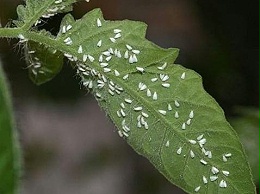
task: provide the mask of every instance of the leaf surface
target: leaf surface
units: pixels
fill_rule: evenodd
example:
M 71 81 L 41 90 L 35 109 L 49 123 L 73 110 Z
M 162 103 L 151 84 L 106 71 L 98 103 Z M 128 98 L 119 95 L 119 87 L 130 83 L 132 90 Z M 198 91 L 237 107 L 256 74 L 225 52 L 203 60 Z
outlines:
M 30 29 L 32 26 L 36 26 L 39 24 L 41 24 L 44 19 L 47 19 L 59 13 L 67 12 L 72 10 L 72 3 L 76 2 L 76 0 L 26 0 L 26 4 L 24 5 L 19 5 L 17 8 L 18 19 L 14 21 L 13 21 L 16 26 L 22 28 L 26 30 Z
M 92 90 L 99 103 L 116 125 L 120 136 L 124 138 L 138 153 L 148 158 L 159 171 L 171 182 L 189 193 L 228 194 L 240 193 L 247 194 L 253 194 L 255 191 L 249 166 L 247 162 L 243 148 L 236 134 L 225 118 L 223 111 L 212 97 L 203 90 L 201 77 L 196 73 L 179 65 L 173 64 L 178 54 L 178 49 L 163 49 L 145 39 L 146 25 L 140 22 L 126 21 L 104 21 L 100 10 L 96 9 L 88 13 L 80 20 L 74 21 L 71 15 L 67 15 L 63 20 L 58 37 L 59 44 L 66 44 L 63 51 L 70 61 L 75 62 L 78 74 L 81 78 L 83 86 Z M 71 26 L 70 30 L 66 30 L 67 26 Z
M 26 61 L 28 65 L 29 75 L 30 79 L 36 84 L 39 85 L 47 82 L 54 78 L 61 70 L 63 65 L 63 55 L 58 51 L 37 43 L 36 42 L 28 41 L 25 51 Z
M 18 180 L 20 177 L 20 156 L 18 146 L 17 135 L 16 131 L 14 127 L 13 116 L 11 108 L 10 97 L 7 86 L 6 85 L 6 81 L 5 77 L 3 73 L 1 61 L 0 62 L 0 181 L 0 194 L 12 194 L 16 193 L 18 186 Z

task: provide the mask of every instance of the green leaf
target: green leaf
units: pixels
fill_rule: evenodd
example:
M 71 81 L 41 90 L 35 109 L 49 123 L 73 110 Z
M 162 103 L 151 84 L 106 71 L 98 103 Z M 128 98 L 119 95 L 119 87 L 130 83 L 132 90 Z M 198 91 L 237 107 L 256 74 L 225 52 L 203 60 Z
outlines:
M 47 82 L 54 78 L 60 71 L 62 69 L 63 63 L 63 55 L 58 51 L 44 45 L 41 45 L 37 43 L 30 41 L 29 40 L 25 49 L 25 53 L 26 61 L 28 65 L 29 75 L 30 79 L 36 84 L 39 85 Z
M 238 112 L 241 112 L 239 117 L 232 118 L 231 117 L 230 122 L 234 128 L 237 132 L 244 146 L 248 157 L 255 183 L 259 183 L 259 110 L 256 108 L 240 108 Z
M 1 61 L 0 62 L 0 181 L 0 194 L 13 194 L 17 192 L 18 186 L 18 180 L 20 177 L 20 155 L 18 145 L 17 136 L 17 132 L 14 127 L 13 114 L 11 108 L 11 99 L 6 85 L 6 81 L 5 77 L 3 73 Z
M 69 60 L 76 62 L 77 74 L 81 77 L 83 86 L 92 90 L 99 103 L 116 125 L 120 136 L 124 138 L 138 153 L 147 157 L 160 172 L 171 182 L 189 193 L 204 193 L 213 194 L 256 193 L 250 170 L 243 148 L 236 134 L 225 118 L 223 111 L 215 101 L 203 88 L 201 78 L 198 74 L 179 65 L 173 64 L 178 54 L 178 49 L 163 49 L 145 39 L 146 25 L 140 22 L 124 21 L 104 21 L 100 10 L 96 9 L 88 13 L 80 20 L 74 21 L 69 14 L 62 22 L 57 44 L 64 45 L 62 49 Z
M 12 22 L 18 27 L 20 27 L 26 30 L 33 26 L 36 26 L 41 23 L 45 19 L 47 19 L 59 13 L 68 12 L 72 10 L 72 3 L 76 2 L 77 0 L 48 0 L 27 0 L 25 5 L 19 5 L 17 8 L 18 19 Z

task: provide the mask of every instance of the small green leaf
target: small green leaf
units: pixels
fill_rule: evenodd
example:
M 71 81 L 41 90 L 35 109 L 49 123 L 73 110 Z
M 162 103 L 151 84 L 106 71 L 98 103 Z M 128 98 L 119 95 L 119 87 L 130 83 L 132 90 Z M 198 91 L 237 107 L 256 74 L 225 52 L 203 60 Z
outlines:
M 30 41 L 28 41 L 27 46 L 25 50 L 26 61 L 28 65 L 29 75 L 30 79 L 36 84 L 39 85 L 49 81 L 55 77 L 60 71 L 62 69 L 63 63 L 63 55 L 58 51 L 54 50 L 49 47 Z
M 6 80 L 2 69 L 2 65 L 0 60 L 0 181 L 0 194 L 15 194 L 18 188 L 18 181 L 20 177 L 20 155 L 18 145 L 17 136 L 17 132 L 14 127 L 13 114 L 11 108 L 11 99 L 6 84 Z
M 240 108 L 239 111 L 240 112 L 240 116 L 235 118 L 230 119 L 230 122 L 234 128 L 237 132 L 245 148 L 248 157 L 255 183 L 259 183 L 259 110 L 255 108 Z
M 82 78 L 82 83 L 86 88 L 91 89 L 99 103 L 117 126 L 119 135 L 124 138 L 138 153 L 147 157 L 162 174 L 170 181 L 189 193 L 205 193 L 210 194 L 215 193 L 222 194 L 246 193 L 254 194 L 255 190 L 249 166 L 245 156 L 244 150 L 236 134 L 225 118 L 223 111 L 215 101 L 203 88 L 201 78 L 198 74 L 181 66 L 173 64 L 178 54 L 178 49 L 163 49 L 145 39 L 146 25 L 140 22 L 124 21 L 104 21 L 100 10 L 96 9 L 88 13 L 80 20 L 75 21 L 68 15 L 62 23 L 60 32 L 57 39 L 66 57 L 76 63 L 77 73 Z
M 68 12 L 72 10 L 72 3 L 76 2 L 78 0 L 68 0 L 64 1 L 60 0 L 27 0 L 25 5 L 18 5 L 17 9 L 18 19 L 12 22 L 18 27 L 21 27 L 26 30 L 33 26 L 36 26 L 41 23 L 45 19 L 47 19 L 59 13 Z

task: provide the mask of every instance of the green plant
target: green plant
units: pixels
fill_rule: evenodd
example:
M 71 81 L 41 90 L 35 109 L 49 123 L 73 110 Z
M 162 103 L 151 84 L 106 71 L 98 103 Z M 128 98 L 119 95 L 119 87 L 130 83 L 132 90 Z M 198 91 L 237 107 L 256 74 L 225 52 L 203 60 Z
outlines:
M 171 182 L 189 193 L 256 193 L 250 170 L 243 148 L 236 134 L 226 120 L 222 110 L 211 96 L 204 91 L 200 76 L 194 72 L 174 63 L 178 53 L 178 49 L 163 49 L 145 39 L 146 27 L 144 23 L 125 20 L 121 21 L 105 21 L 100 10 L 96 9 L 86 14 L 82 19 L 76 20 L 68 13 L 61 22 L 59 34 L 54 35 L 45 30 L 38 30 L 37 25 L 42 22 L 43 18 L 49 18 L 58 13 L 70 11 L 75 0 L 27 0 L 25 6 L 21 5 L 17 7 L 18 19 L 12 22 L 11 28 L 0 28 L 0 37 L 11 38 L 19 38 L 19 44 L 24 46 L 25 57 L 28 64 L 29 75 L 34 83 L 41 84 L 50 80 L 61 71 L 64 57 L 68 59 L 80 78 L 82 85 L 93 93 L 99 104 L 106 112 L 117 127 L 119 136 L 124 138 L 133 148 L 136 152 L 147 157 L 162 174 Z M 4 158 L 5 151 L 1 151 L 0 156 Z M 11 189 L 10 193 L 14 193 L 15 185 Z M 7 92 L 1 86 L 1 93 Z M 9 139 L 7 142 L 11 144 L 13 140 Z M 0 109 L 6 110 L 1 105 Z M 18 156 L 14 152 L 13 157 Z M 9 163 L 14 163 L 14 159 Z

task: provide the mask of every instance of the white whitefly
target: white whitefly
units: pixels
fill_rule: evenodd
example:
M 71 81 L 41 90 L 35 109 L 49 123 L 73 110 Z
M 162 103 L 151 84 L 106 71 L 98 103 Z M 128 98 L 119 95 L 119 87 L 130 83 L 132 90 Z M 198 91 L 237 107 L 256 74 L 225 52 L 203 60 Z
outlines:
M 133 53 L 138 55 L 139 53 L 140 55 L 140 51 L 138 50 L 132 50 Z
M 102 26 L 101 20 L 98 18 L 97 21 L 97 26 L 100 27 Z
M 214 174 L 218 174 L 219 172 L 219 170 L 215 167 L 214 166 L 211 168 L 211 172 Z
M 178 101 L 176 100 L 175 99 L 174 103 L 177 108 L 181 106 L 180 105 Z
M 140 67 L 136 67 L 136 70 L 142 73 L 144 72 L 144 68 Z
M 229 176 L 230 172 L 228 171 L 224 171 L 223 169 L 222 173 L 226 176 Z
M 185 130 L 186 128 L 186 123 L 183 123 L 181 128 L 183 129 L 181 130 Z
M 167 113 L 165 110 L 158 110 L 159 113 L 165 116 Z
M 179 119 L 179 114 L 176 110 L 175 115 L 176 120 L 178 117 Z
M 169 147 L 170 144 L 169 140 L 168 140 L 165 145 L 167 147 Z
M 181 79 L 185 79 L 186 77 L 186 73 L 185 72 L 181 75 Z
M 83 53 L 83 49 L 81 45 L 80 45 L 78 49 L 78 53 L 80 54 Z
M 162 86 L 166 88 L 169 88 L 170 87 L 170 83 L 162 83 Z
M 204 175 L 203 177 L 202 180 L 203 178 L 203 183 L 206 184 L 208 183 L 208 181 L 206 177 Z
M 210 181 L 212 181 L 212 182 L 218 179 L 218 176 L 214 175 L 212 176 L 210 176 Z
M 157 100 L 158 98 L 157 92 L 154 92 L 153 96 L 153 100 Z
M 171 111 L 172 109 L 172 108 L 171 104 L 168 104 L 168 110 Z
M 155 82 L 159 79 L 157 78 L 152 78 L 151 81 L 153 82 Z
M 226 181 L 222 180 L 221 180 L 219 184 L 219 187 L 224 188 L 228 187 L 227 186 L 227 185 Z
M 197 192 L 199 191 L 201 187 L 199 186 L 195 188 L 194 191 Z
M 116 39 L 112 37 L 110 38 L 109 38 L 112 43 L 115 43 L 116 41 Z
M 129 52 L 127 51 L 125 51 L 124 56 L 125 59 L 128 59 L 129 57 Z
M 133 49 L 132 46 L 131 46 L 127 44 L 126 45 L 126 46 L 128 50 L 132 50 Z
M 114 70 L 115 74 L 115 76 L 120 76 L 120 72 L 119 74 L 118 70 Z
M 151 97 L 152 95 L 152 94 L 150 90 L 151 89 L 147 89 L 147 97 Z
M 144 108 L 140 107 L 135 107 L 134 110 L 136 111 L 140 111 Z
M 207 165 L 207 162 L 205 160 L 201 159 L 200 161 L 203 165 Z
M 97 44 L 98 47 L 101 47 L 102 45 L 102 40 L 99 40 Z
M 194 152 L 191 150 L 190 149 L 190 154 L 191 158 L 194 158 L 195 156 Z
M 194 118 L 194 111 L 192 110 L 189 115 L 190 120 L 191 119 Z
M 204 135 L 203 133 L 202 135 L 198 136 L 197 139 L 198 141 L 202 139 Z
M 114 32 L 115 34 L 120 33 L 123 31 L 119 29 L 114 29 Z
M 194 145 L 194 144 L 198 143 L 194 140 L 189 140 L 190 143 Z
M 179 147 L 178 151 L 177 149 L 177 154 L 180 155 L 182 151 L 182 147 Z

